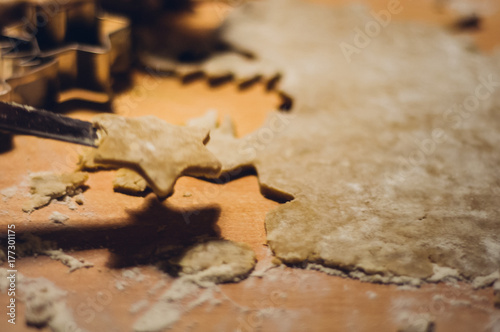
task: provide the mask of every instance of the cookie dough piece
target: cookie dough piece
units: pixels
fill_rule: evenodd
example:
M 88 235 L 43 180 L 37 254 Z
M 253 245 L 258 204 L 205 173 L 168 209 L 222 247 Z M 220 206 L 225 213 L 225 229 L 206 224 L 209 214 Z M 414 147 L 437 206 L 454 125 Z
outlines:
M 207 281 L 216 283 L 233 282 L 238 282 L 252 271 L 256 263 L 256 257 L 254 252 L 247 244 L 234 242 L 226 240 L 212 240 L 197 244 L 191 247 L 179 258 L 177 263 L 181 269 L 181 275 L 192 275 L 201 282 Z
M 94 159 L 97 163 L 129 168 L 139 173 L 158 196 L 164 198 L 172 194 L 174 185 L 178 177 L 183 175 L 196 176 L 215 177 L 219 174 L 221 166 L 215 156 L 206 149 L 205 145 L 209 139 L 209 130 L 192 127 L 183 127 L 170 124 L 153 116 L 148 116 L 136 118 L 126 118 L 116 115 L 104 114 L 93 118 L 94 125 L 100 130 L 102 137 Z
M 116 173 L 115 177 L 113 181 L 113 188 L 115 191 L 134 195 L 143 193 L 146 190 L 147 186 L 146 180 L 138 173 L 130 169 L 124 168 L 120 168 Z
M 30 190 L 31 196 L 30 200 L 25 203 L 22 208 L 24 212 L 31 212 L 49 204 L 52 199 L 56 199 L 66 195 L 73 196 L 81 193 L 81 188 L 88 179 L 88 174 L 83 172 L 57 174 L 55 173 L 45 172 L 31 175 L 31 179 Z

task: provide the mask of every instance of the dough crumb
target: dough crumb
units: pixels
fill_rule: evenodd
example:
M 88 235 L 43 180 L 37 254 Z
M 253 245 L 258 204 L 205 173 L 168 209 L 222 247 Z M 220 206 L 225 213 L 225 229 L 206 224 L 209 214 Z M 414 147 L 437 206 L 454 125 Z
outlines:
M 126 194 L 136 195 L 141 194 L 145 191 L 147 187 L 147 183 L 145 179 L 141 175 L 134 171 L 126 168 L 120 168 L 116 173 L 115 177 L 113 180 L 113 189 L 118 192 Z
M 37 209 L 47 205 L 54 199 L 57 199 L 66 196 L 73 196 L 81 193 L 84 185 L 88 178 L 88 174 L 83 172 L 67 173 L 59 174 L 47 172 L 32 174 L 30 178 L 30 190 L 31 196 L 29 201 L 25 202 L 22 208 L 24 212 L 30 213 Z
M 69 221 L 69 217 L 68 216 L 56 211 L 55 211 L 50 215 L 49 220 L 55 223 L 63 224 L 63 226 L 68 219 Z
M 75 196 L 74 195 L 75 202 L 79 205 L 83 205 L 85 200 L 84 201 L 84 197 L 83 193 L 81 193 L 79 194 Z
M 191 197 L 192 195 L 192 193 L 190 192 L 185 192 L 183 195 L 183 197 Z

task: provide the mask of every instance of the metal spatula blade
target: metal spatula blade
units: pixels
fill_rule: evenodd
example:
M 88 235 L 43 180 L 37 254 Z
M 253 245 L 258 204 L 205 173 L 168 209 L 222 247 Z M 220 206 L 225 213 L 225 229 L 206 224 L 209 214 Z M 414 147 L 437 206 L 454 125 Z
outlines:
M 0 130 L 6 131 L 11 133 L 41 137 L 79 144 L 93 147 L 97 147 L 97 137 L 96 128 L 93 127 L 92 123 L 71 118 L 40 109 L 36 109 L 30 106 L 22 105 L 14 103 L 8 103 L 0 102 Z

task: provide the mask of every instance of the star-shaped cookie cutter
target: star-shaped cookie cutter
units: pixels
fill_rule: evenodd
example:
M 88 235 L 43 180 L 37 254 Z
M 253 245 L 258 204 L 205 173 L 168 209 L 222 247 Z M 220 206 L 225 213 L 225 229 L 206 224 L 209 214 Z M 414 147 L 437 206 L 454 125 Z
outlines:
M 22 7 L 23 15 L 18 21 L 3 28 L 0 38 L 0 101 L 10 101 L 40 107 L 72 99 L 81 99 L 102 103 L 109 102 L 112 97 L 112 75 L 125 72 L 129 69 L 131 61 L 130 21 L 125 17 L 107 14 L 97 15 L 95 0 L 20 0 L 15 4 Z

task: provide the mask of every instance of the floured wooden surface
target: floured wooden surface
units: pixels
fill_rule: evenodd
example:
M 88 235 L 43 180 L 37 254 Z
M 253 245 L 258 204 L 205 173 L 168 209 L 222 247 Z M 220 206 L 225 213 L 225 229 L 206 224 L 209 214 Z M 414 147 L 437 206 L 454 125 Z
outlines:
M 255 166 L 264 192 L 295 198 L 267 215 L 266 224 L 268 242 L 278 258 L 288 263 L 314 262 L 345 270 L 361 270 L 368 274 L 397 275 L 430 279 L 434 275 L 433 265 L 457 269 L 459 277 L 470 278 L 490 274 L 500 268 L 500 213 L 497 208 L 500 189 L 498 166 L 500 162 L 499 142 L 500 68 L 494 59 L 472 51 L 468 44 L 439 28 L 415 24 L 392 22 L 366 41 L 365 47 L 355 49 L 353 27 L 362 26 L 374 18 L 365 9 L 353 6 L 335 10 L 297 1 L 271 1 L 245 5 L 235 10 L 225 24 L 222 33 L 225 41 L 258 57 L 257 63 L 274 66 L 283 77 L 278 88 L 294 98 L 294 105 L 286 128 L 262 127 L 259 147 L 245 146 L 234 152 L 235 158 L 245 153 L 256 153 Z M 232 62 L 220 62 L 217 58 L 202 65 L 210 74 L 221 73 L 243 66 Z M 251 60 L 240 57 L 244 67 Z M 260 65 L 255 67 L 251 75 L 258 74 Z
M 221 303 L 220 298 L 214 295 L 214 291 L 221 293 L 220 289 L 216 288 L 216 284 L 227 282 L 237 282 L 247 277 L 255 266 L 256 261 L 255 254 L 248 245 L 224 240 L 211 240 L 196 244 L 189 248 L 176 261 L 180 268 L 180 277 L 173 282 L 169 289 L 162 294 L 157 302 L 136 321 L 133 327 L 133 331 L 161 331 L 171 327 L 186 313 L 196 307 L 207 303 L 213 306 Z M 186 305 L 180 304 L 186 300 L 192 300 Z M 200 294 L 201 289 L 205 290 Z
M 252 276 L 239 283 L 218 285 L 218 289 L 199 289 L 190 297 L 173 303 L 190 310 L 181 314 L 171 329 L 183 331 L 304 331 L 315 325 L 319 331 L 332 331 L 332 324 L 340 330 L 371 331 L 375 329 L 393 331 L 404 326 L 402 318 L 417 320 L 429 314 L 435 321 L 438 331 L 457 331 L 496 330 L 500 321 L 499 311 L 493 307 L 493 289 L 473 290 L 471 285 L 462 282 L 454 283 L 424 284 L 420 288 L 359 282 L 349 278 L 341 278 L 314 271 L 282 267 L 269 269 L 265 247 L 264 214 L 278 205 L 260 195 L 256 177 L 246 176 L 223 184 L 182 177 L 177 181 L 174 194 L 161 204 L 151 204 L 157 200 L 153 193 L 145 198 L 114 193 L 112 186 L 114 171 L 90 173 L 88 183 L 90 189 L 85 192 L 85 204 L 73 211 L 64 206 L 52 204 L 29 215 L 21 212 L 21 205 L 28 190 L 25 178 L 29 171 L 73 171 L 79 147 L 68 144 L 18 136 L 14 138 L 14 150 L 0 156 L 4 176 L 0 176 L 0 189 L 17 187 L 14 196 L 9 189 L 0 201 L 0 222 L 16 224 L 17 233 L 35 232 L 44 238 L 56 239 L 64 250 L 74 248 L 73 256 L 94 263 L 94 267 L 68 273 L 68 268 L 44 255 L 25 257 L 18 260 L 18 270 L 28 277 L 45 277 L 67 292 L 66 305 L 81 328 L 88 331 L 129 331 L 142 315 L 151 308 L 176 280 L 153 267 L 136 262 L 126 268 L 113 265 L 117 257 L 125 257 L 133 252 L 151 253 L 154 248 L 176 243 L 179 233 L 183 238 L 206 234 L 251 244 L 260 260 Z M 203 81 L 183 86 L 174 79 L 154 78 L 147 73 L 133 72 L 133 89 L 117 96 L 115 112 L 125 116 L 141 116 L 148 112 L 171 123 L 184 124 L 187 119 L 202 115 L 208 106 L 220 110 L 222 115 L 230 114 L 235 121 L 238 134 L 244 135 L 261 126 L 268 111 L 279 102 L 260 85 L 239 93 L 234 84 L 210 90 Z M 68 226 L 55 225 L 48 220 L 52 212 L 58 210 L 69 216 Z M 85 109 L 86 105 L 77 104 L 79 109 L 69 115 L 88 121 L 95 115 L 95 110 Z M 14 329 L 4 320 L 0 320 L 0 330 L 32 331 L 23 324 L 17 324 Z M 400 15 L 412 14 L 414 9 L 425 5 L 421 3 L 403 2 L 405 10 Z M 205 210 L 218 209 L 220 213 L 207 218 Z M 24 319 L 24 306 L 21 302 L 18 309 L 19 319 Z M 120 251 L 115 244 L 123 242 L 130 251 Z M 87 243 L 97 249 L 75 248 Z M 0 302 L 9 301 L 7 294 L 0 294 Z M 262 147 L 261 141 L 253 141 L 255 149 Z M 190 224 L 185 223 L 182 212 L 189 216 Z M 387 7 L 386 2 L 379 1 L 380 9 Z M 130 279 L 130 270 L 137 276 Z
M 16 278 L 17 290 L 19 295 L 16 299 L 24 303 L 26 307 L 25 320 L 27 325 L 41 329 L 47 327 L 53 332 L 74 331 L 84 331 L 75 322 L 71 311 L 67 308 L 65 298 L 67 293 L 54 285 L 51 281 L 44 278 L 29 278 L 25 277 L 21 274 L 17 274 Z M 5 294 L 10 287 L 6 280 L 11 281 L 8 278 L 12 276 L 11 271 L 0 267 L 0 276 L 3 280 L 0 284 L 0 291 Z M 22 323 L 14 317 L 14 321 L 19 324 Z M 11 325 L 15 327 L 15 323 Z
M 175 181 L 182 175 L 203 176 L 212 177 L 217 175 L 220 170 L 220 163 L 204 146 L 209 139 L 209 131 L 196 128 L 185 128 L 169 124 L 163 120 L 150 116 L 133 119 L 124 118 L 116 115 L 104 114 L 96 117 L 93 122 L 101 131 L 102 136 L 95 154 L 94 159 L 97 164 L 107 164 L 129 168 L 141 174 L 159 197 L 165 197 L 172 194 Z

